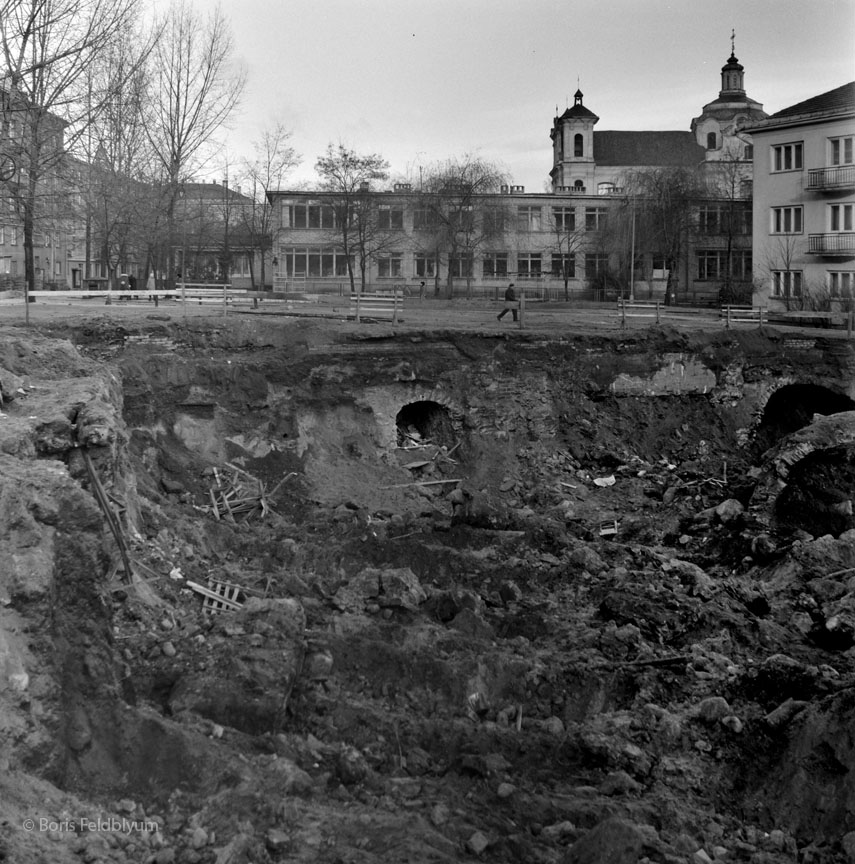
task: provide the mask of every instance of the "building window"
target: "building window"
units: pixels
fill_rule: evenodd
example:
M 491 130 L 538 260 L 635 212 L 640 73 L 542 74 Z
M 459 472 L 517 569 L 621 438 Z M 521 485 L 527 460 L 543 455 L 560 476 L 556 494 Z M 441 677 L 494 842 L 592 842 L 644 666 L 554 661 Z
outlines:
M 853 141 L 855 141 L 855 136 L 848 136 L 844 137 L 834 138 L 829 139 L 829 164 L 833 166 L 846 165 L 853 164 Z
M 403 230 L 403 223 L 404 211 L 402 207 L 393 205 L 380 205 L 378 212 L 378 227 L 380 230 L 393 231 L 398 231 Z
M 829 230 L 832 232 L 849 232 L 853 231 L 853 209 L 855 205 L 851 204 L 836 204 L 834 205 L 829 205 Z
M 706 149 L 711 150 L 716 149 L 717 145 L 717 136 L 715 132 L 709 132 L 707 135 L 707 142 Z
M 784 270 L 776 270 L 771 272 L 772 281 L 771 286 L 771 293 L 773 297 L 800 297 L 802 293 L 802 271 Z
M 517 208 L 517 217 L 518 229 L 522 231 L 536 231 L 541 229 L 541 208 L 533 206 L 521 206 Z
M 575 214 L 575 209 L 567 207 L 553 207 L 553 219 L 555 227 L 559 231 L 569 232 L 575 230 L 576 225 Z
M 574 158 L 578 158 L 583 157 L 584 153 L 584 139 L 582 134 L 578 133 L 574 135 Z
M 557 254 L 553 253 L 551 271 L 553 275 L 560 277 L 575 278 L 576 274 L 576 262 L 575 255 L 571 254 Z
M 389 253 L 391 254 L 381 256 L 377 259 L 378 269 L 378 278 L 402 278 L 403 270 L 403 259 L 401 253 Z
M 791 207 L 780 207 L 772 208 L 771 213 L 771 234 L 798 234 L 802 233 L 802 206 L 793 206 Z
M 18 241 L 18 232 L 17 227 L 9 227 L 9 241 L 10 245 L 17 245 Z
M 295 229 L 331 229 L 335 227 L 334 209 L 327 205 L 311 204 L 303 202 L 296 204 L 290 205 L 290 226 Z
M 279 268 L 288 278 L 308 278 L 339 277 L 347 275 L 347 258 L 340 251 L 319 247 L 280 247 L 279 256 Z
M 473 275 L 473 255 L 470 253 L 462 253 L 449 260 L 449 272 L 453 277 L 466 278 L 471 278 Z
M 422 230 L 435 228 L 438 222 L 437 215 L 432 209 L 426 207 L 416 208 L 413 212 L 413 226 L 415 230 Z
M 586 278 L 591 279 L 596 278 L 598 275 L 606 273 L 608 268 L 608 255 L 604 253 L 585 253 L 585 274 Z
M 415 276 L 423 278 L 434 278 L 436 273 L 435 268 L 435 258 L 431 256 L 421 255 L 416 255 L 414 261 Z
M 828 286 L 831 297 L 838 298 L 851 299 L 855 294 L 855 272 L 828 271 Z
M 508 275 L 508 253 L 486 253 L 483 259 L 483 264 L 482 268 L 484 277 L 504 277 Z
M 772 171 L 777 172 L 795 170 L 801 170 L 803 166 L 803 142 L 793 142 L 772 147 Z
M 701 234 L 717 234 L 721 232 L 722 224 L 722 209 L 720 205 L 703 205 L 699 208 L 698 217 L 698 229 Z
M 706 281 L 726 278 L 728 274 L 728 256 L 726 250 L 701 250 L 697 251 L 698 275 L 698 281 Z M 750 279 L 752 268 L 752 256 L 750 250 L 743 249 L 731 250 L 730 257 L 730 277 L 742 281 Z
M 574 183 L 573 190 L 578 193 L 584 193 L 586 190 L 584 183 L 581 179 L 577 179 Z
M 517 268 L 518 276 L 522 278 L 527 277 L 537 277 L 541 275 L 542 269 L 542 261 L 540 253 L 518 253 L 517 258 Z
M 594 231 L 599 230 L 604 226 L 607 213 L 607 208 L 591 207 L 585 208 L 585 227 L 587 231 Z
M 753 149 L 754 151 L 753 145 L 747 144 L 744 149 L 744 159 L 747 161 L 753 161 Z

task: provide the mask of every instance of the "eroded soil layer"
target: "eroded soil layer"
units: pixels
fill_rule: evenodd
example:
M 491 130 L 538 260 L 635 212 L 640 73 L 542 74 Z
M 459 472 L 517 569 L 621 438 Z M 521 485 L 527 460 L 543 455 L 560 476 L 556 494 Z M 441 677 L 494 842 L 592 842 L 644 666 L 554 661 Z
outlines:
M 374 327 L 347 334 L 320 322 L 167 325 L 155 319 L 125 330 L 105 321 L 39 333 L 9 329 L 0 341 L 0 729 L 0 856 L 15 862 L 421 862 L 432 861 L 559 862 L 850 861 L 855 847 L 853 764 L 855 530 L 852 522 L 855 356 L 846 341 L 789 340 L 777 332 L 711 335 L 660 330 L 621 339 L 430 333 L 403 336 Z M 227 603 L 205 598 L 225 583 Z

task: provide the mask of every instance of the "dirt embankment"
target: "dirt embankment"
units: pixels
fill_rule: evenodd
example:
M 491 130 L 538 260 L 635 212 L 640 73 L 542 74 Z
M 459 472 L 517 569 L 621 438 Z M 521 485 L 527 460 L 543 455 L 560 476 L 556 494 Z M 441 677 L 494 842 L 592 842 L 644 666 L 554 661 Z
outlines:
M 850 408 L 839 351 L 807 381 L 773 338 L 751 344 L 663 333 L 649 339 L 555 341 L 438 334 L 421 338 L 340 341 L 317 327 L 237 333 L 198 325 L 146 327 L 131 333 L 92 326 L 69 333 L 76 344 L 10 330 L 0 353 L 0 519 L 2 783 L 0 847 L 9 861 L 261 862 L 266 861 L 815 862 L 852 860 L 855 802 L 847 778 L 855 760 L 846 730 L 852 721 L 855 561 L 851 474 L 806 470 L 852 460 L 848 445 L 812 414 Z M 237 610 L 208 614 L 192 584 L 237 586 Z M 819 388 L 788 393 L 802 429 L 788 428 L 780 406 L 762 410 L 782 384 Z M 855 422 L 843 412 L 832 421 L 848 430 Z

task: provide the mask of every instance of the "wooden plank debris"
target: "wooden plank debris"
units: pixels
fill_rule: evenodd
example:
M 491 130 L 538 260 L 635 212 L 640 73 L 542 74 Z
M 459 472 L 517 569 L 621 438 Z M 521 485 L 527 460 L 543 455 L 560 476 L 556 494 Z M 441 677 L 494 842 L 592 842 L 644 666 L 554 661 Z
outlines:
M 240 586 L 229 583 L 210 580 L 207 587 L 192 581 L 186 581 L 186 586 L 203 597 L 203 610 L 207 612 L 216 613 L 224 611 L 236 611 L 244 607 L 240 599 L 244 593 Z
M 231 463 L 225 463 L 225 467 L 231 472 L 231 476 L 225 471 L 213 469 L 215 484 L 210 487 L 211 511 L 217 520 L 226 519 L 234 523 L 246 521 L 254 517 L 264 518 L 274 512 L 269 503 L 269 498 L 273 496 L 289 478 L 296 476 L 296 472 L 289 473 L 279 481 L 272 491 L 268 492 L 263 482 L 243 469 Z

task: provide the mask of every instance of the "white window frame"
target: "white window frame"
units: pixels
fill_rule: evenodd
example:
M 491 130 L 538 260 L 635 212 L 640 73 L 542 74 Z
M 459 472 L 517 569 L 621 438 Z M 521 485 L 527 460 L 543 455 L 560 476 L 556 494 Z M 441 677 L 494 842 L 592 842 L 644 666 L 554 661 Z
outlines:
M 771 278 L 771 283 L 770 292 L 771 296 L 777 298 L 798 297 L 802 297 L 803 279 L 803 271 L 799 270 L 772 270 L 770 274 Z
M 830 233 L 849 233 L 855 231 L 855 204 L 847 203 L 833 204 L 828 205 L 828 229 Z
M 602 207 L 585 207 L 585 231 L 599 231 L 603 226 L 608 213 L 608 208 Z
M 517 207 L 517 223 L 519 231 L 540 231 L 542 227 L 542 209 L 540 206 L 528 205 Z
M 430 278 L 435 278 L 436 272 L 436 261 L 433 255 L 418 254 L 414 256 L 414 276 L 425 279 Z
M 482 259 L 482 273 L 485 278 L 502 278 L 507 277 L 509 270 L 509 257 L 508 253 L 502 252 L 492 252 L 490 253 L 485 253 Z
M 541 276 L 543 272 L 543 266 L 542 253 L 538 252 L 517 252 L 517 273 L 519 278 L 536 278 Z
M 384 279 L 386 278 L 399 279 L 403 278 L 403 253 L 397 252 L 391 252 L 377 257 L 378 278 Z
M 770 234 L 779 235 L 802 234 L 804 222 L 803 215 L 803 208 L 800 204 L 796 206 L 789 206 L 775 207 L 771 208 L 771 215 Z
M 404 227 L 404 209 L 402 205 L 392 204 L 381 204 L 378 208 L 378 229 L 384 231 L 403 231 Z
M 572 232 L 576 229 L 576 213 L 574 207 L 553 207 L 552 210 L 554 225 L 558 231 Z
M 771 150 L 770 173 L 781 173 L 791 171 L 801 171 L 803 168 L 804 141 L 796 141 L 771 146 Z
M 829 293 L 832 298 L 849 299 L 855 297 L 855 271 L 827 271 L 827 281 Z
M 828 166 L 839 166 L 855 164 L 855 136 L 850 135 L 846 136 L 840 136 L 828 139 Z

